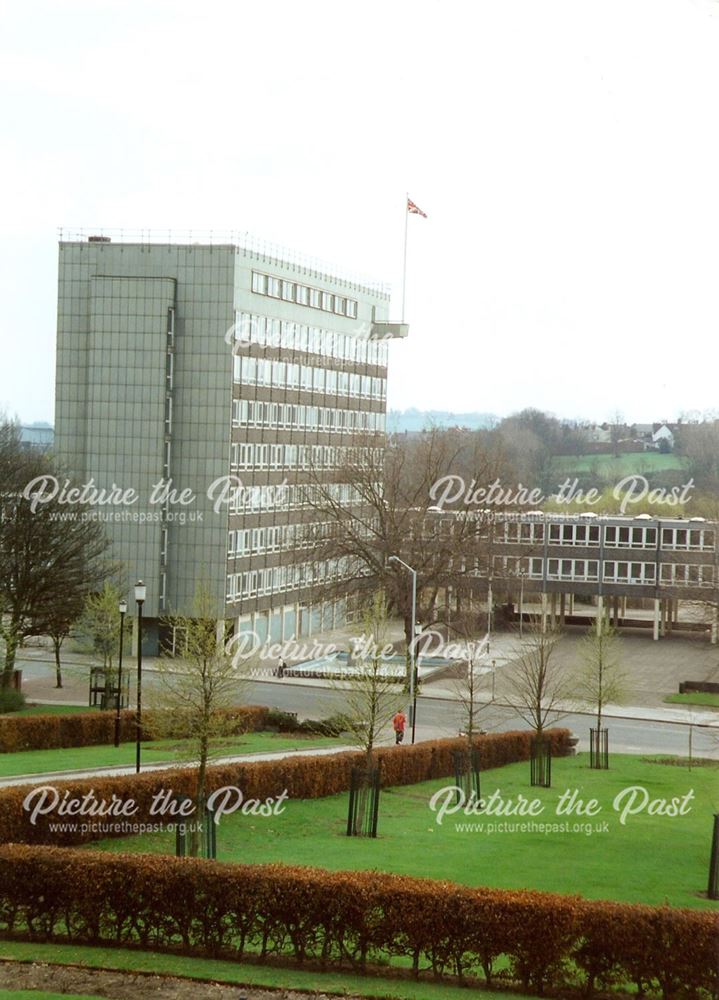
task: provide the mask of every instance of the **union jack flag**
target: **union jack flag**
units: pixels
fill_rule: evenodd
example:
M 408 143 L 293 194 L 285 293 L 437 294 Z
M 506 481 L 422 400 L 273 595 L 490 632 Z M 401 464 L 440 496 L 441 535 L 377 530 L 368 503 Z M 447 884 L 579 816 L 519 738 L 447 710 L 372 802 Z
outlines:
M 407 209 L 408 213 L 413 214 L 417 214 L 422 217 L 427 218 L 426 213 L 421 210 L 411 199 L 407 198 Z

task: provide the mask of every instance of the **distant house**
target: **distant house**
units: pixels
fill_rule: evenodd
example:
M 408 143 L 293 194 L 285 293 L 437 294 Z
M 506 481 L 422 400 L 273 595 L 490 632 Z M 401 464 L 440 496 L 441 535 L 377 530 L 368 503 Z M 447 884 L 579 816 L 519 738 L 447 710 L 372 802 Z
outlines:
M 611 442 L 611 431 L 608 424 L 601 425 L 594 425 L 587 428 L 587 434 L 590 441 L 594 443 L 607 443 Z
M 673 450 L 675 442 L 675 433 L 677 429 L 677 424 L 672 424 L 662 423 L 653 425 L 652 438 L 654 445 L 658 448 L 662 447 L 662 441 L 665 449 Z
M 52 426 L 44 422 L 38 422 L 27 425 L 20 425 L 21 442 L 25 448 L 36 448 L 40 450 L 46 451 L 52 448 L 54 440 L 54 430 Z

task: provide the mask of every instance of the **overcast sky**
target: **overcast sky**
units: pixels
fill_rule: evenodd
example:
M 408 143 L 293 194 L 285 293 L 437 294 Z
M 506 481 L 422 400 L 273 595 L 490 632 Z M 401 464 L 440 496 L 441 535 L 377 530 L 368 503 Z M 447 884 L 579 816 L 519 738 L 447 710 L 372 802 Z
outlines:
M 629 421 L 650 420 L 719 407 L 716 367 L 719 320 L 719 4 L 716 0 L 533 0 L 306 2 L 137 2 L 5 0 L 0 9 L 2 187 L 0 408 L 27 421 L 53 419 L 57 227 L 247 231 L 393 283 L 393 316 L 399 317 L 405 190 L 430 218 L 409 217 L 408 340 L 391 347 L 389 406 L 509 413 L 531 404 L 562 416 L 605 419 L 619 409 Z

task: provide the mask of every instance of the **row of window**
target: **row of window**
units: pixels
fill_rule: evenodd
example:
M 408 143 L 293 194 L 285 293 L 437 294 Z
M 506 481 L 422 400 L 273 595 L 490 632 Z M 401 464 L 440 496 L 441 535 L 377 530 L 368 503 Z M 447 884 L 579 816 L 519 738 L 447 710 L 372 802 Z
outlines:
M 349 556 L 341 558 L 271 567 L 227 575 L 227 584 L 226 599 L 231 602 L 314 586 L 324 586 L 330 583 L 355 578 L 360 575 L 367 575 L 367 568 Z
M 319 392 L 327 394 L 382 400 L 386 398 L 386 379 L 337 370 L 286 362 L 236 355 L 233 360 L 234 366 L 233 376 L 236 383 Z
M 304 404 L 289 404 L 251 400 L 242 400 L 234 399 L 232 403 L 232 427 L 253 427 L 343 433 L 385 433 L 386 414 L 382 412 L 364 411 L 339 408 L 313 406 Z
M 252 271 L 252 291 L 257 294 L 265 295 L 343 316 L 357 318 L 358 302 L 348 297 L 294 281 L 259 272 Z
M 373 341 L 360 334 L 350 335 L 295 322 L 236 310 L 234 330 L 235 354 L 242 345 L 255 344 L 272 348 L 309 353 L 362 364 L 372 364 L 387 367 L 388 346 L 385 341 Z
M 378 468 L 382 459 L 383 450 L 379 448 L 315 445 L 248 443 L 231 443 L 231 470 L 268 469 L 279 470 L 290 469 L 311 470 L 339 468 L 348 465 L 355 467 Z
M 239 486 L 233 490 L 229 505 L 230 514 L 259 513 L 274 511 L 288 511 L 320 506 L 328 502 L 346 506 L 356 506 L 362 503 L 362 497 L 357 488 L 349 484 L 339 483 L 323 484 L 320 488 L 319 484 L 291 484 L 284 483 L 277 485 Z M 376 490 L 381 490 L 381 484 L 375 484 Z
M 339 534 L 339 525 L 335 522 L 302 522 L 299 523 L 230 530 L 228 534 L 228 558 L 238 558 L 290 550 L 308 549 L 328 541 Z M 369 525 L 362 531 L 355 532 L 369 538 L 373 534 Z
M 519 577 L 523 575 L 532 580 L 579 582 L 599 582 L 599 560 L 549 558 L 546 562 L 546 577 L 543 569 L 544 559 L 536 557 L 525 559 L 510 557 L 494 557 L 494 571 L 496 575 Z M 607 560 L 602 563 L 602 581 L 609 583 L 626 583 L 652 585 L 656 583 L 656 563 Z M 680 586 L 713 586 L 715 577 L 714 567 L 710 565 L 679 565 L 671 563 L 661 563 L 659 580 L 661 584 Z
M 557 545 L 599 547 L 602 528 L 604 532 L 604 546 L 609 547 L 641 549 L 657 549 L 657 527 L 623 526 L 571 523 L 548 523 L 548 544 Z M 695 550 L 700 551 L 711 551 L 714 547 L 714 533 L 712 529 L 669 528 L 663 527 L 661 531 L 661 549 L 667 551 Z M 545 536 L 545 524 L 536 522 L 528 523 L 507 522 L 504 526 L 503 541 L 507 543 L 536 544 L 543 543 Z

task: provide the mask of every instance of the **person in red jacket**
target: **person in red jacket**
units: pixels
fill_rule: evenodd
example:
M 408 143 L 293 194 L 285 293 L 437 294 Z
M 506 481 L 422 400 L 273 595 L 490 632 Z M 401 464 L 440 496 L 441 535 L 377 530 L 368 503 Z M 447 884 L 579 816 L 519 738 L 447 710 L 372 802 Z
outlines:
M 403 742 L 406 723 L 406 715 L 399 709 L 392 719 L 392 723 L 395 734 L 395 742 L 397 745 Z

